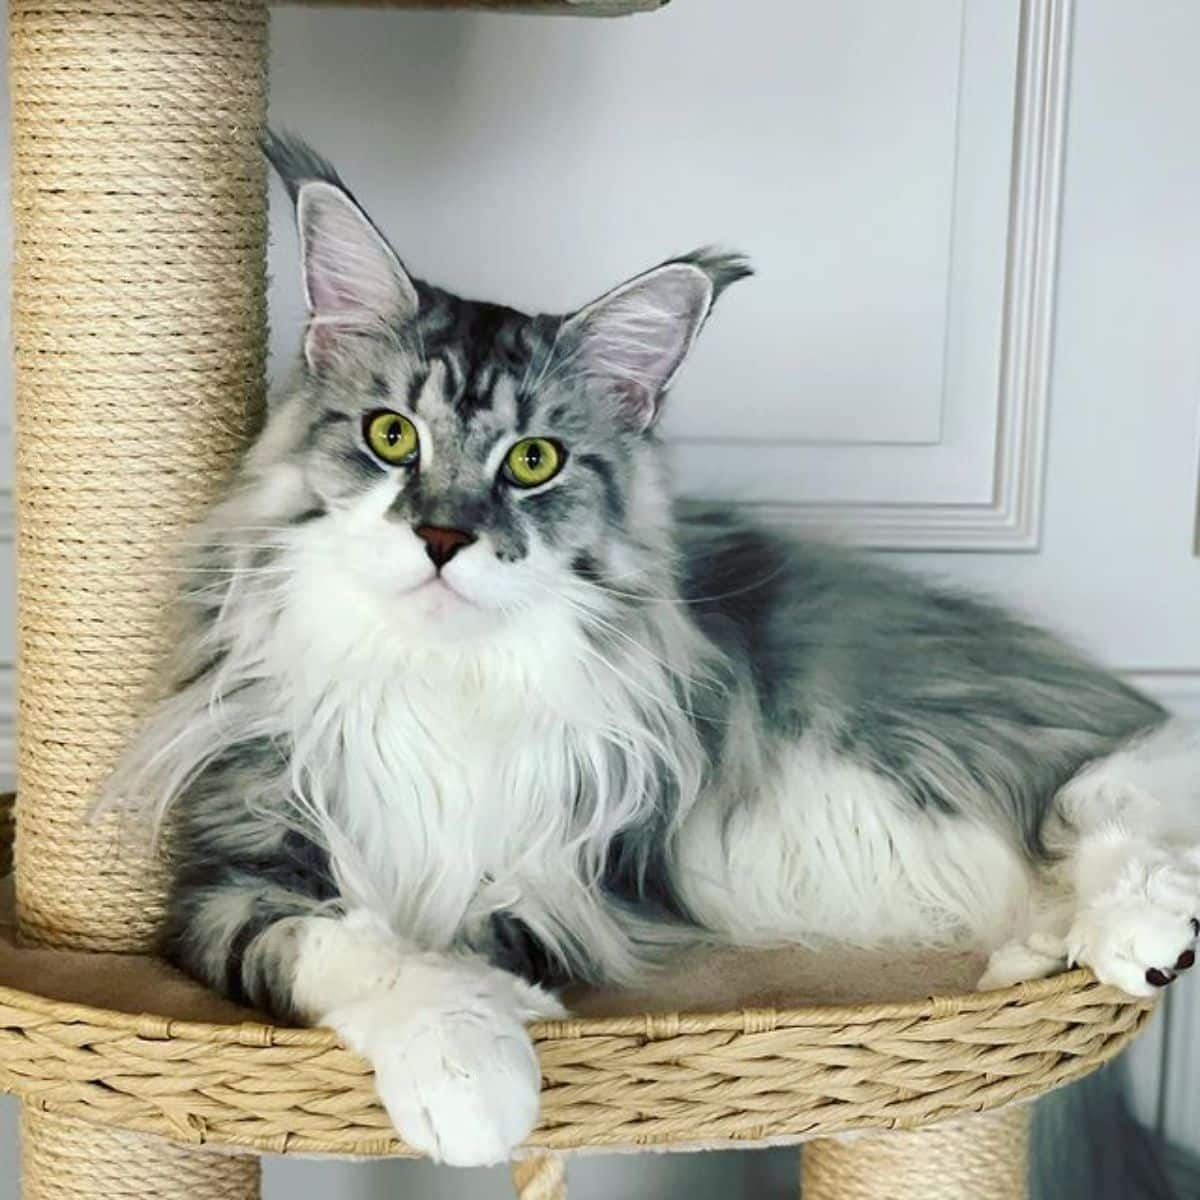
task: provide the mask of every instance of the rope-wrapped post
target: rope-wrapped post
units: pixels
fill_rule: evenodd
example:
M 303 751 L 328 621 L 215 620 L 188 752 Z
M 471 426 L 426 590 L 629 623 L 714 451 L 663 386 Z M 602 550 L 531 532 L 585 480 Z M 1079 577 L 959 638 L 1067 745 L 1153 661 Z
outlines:
M 825 1139 L 807 1143 L 802 1153 L 802 1200 L 1027 1200 L 1028 1184 L 1029 1107 L 1013 1105 L 992 1113 L 921 1129 L 851 1137 L 843 1140 Z
M 9 0 L 14 242 L 13 334 L 16 376 L 19 724 L 16 880 L 20 927 L 24 938 L 54 946 L 134 952 L 150 947 L 163 910 L 164 868 L 108 822 L 88 826 L 86 813 L 147 695 L 164 642 L 164 609 L 179 532 L 211 498 L 261 404 L 265 355 L 265 178 L 257 143 L 265 112 L 267 0 Z M 31 1110 L 24 1115 L 25 1195 L 32 1200 L 131 1197 L 244 1199 L 258 1194 L 256 1163 L 160 1145 Z
M 567 1188 L 565 1162 L 560 1156 L 542 1156 L 515 1161 L 511 1170 L 514 1190 L 517 1200 L 567 1200 Z
M 242 1200 L 259 1195 L 258 1159 L 249 1157 L 227 1158 L 151 1138 L 95 1126 L 50 1113 L 27 1113 L 23 1129 L 23 1195 L 41 1200 L 78 1200 L 82 1197 L 115 1200 Z

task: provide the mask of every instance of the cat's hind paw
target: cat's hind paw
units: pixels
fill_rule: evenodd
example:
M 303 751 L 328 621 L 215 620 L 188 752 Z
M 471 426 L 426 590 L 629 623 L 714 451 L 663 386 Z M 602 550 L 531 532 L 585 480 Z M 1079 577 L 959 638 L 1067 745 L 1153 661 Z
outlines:
M 1067 964 L 1067 952 L 1065 943 L 1061 937 L 1035 933 L 1025 940 L 1013 940 L 1005 944 L 991 954 L 986 969 L 977 986 L 981 990 L 993 990 L 1023 982 L 1045 978 L 1061 971 Z
M 1200 875 L 1186 855 L 1156 854 L 1128 858 L 1115 881 L 1082 907 L 1066 937 L 1068 960 L 1090 967 L 1100 980 L 1137 997 L 1150 997 L 1194 965 L 1200 925 Z

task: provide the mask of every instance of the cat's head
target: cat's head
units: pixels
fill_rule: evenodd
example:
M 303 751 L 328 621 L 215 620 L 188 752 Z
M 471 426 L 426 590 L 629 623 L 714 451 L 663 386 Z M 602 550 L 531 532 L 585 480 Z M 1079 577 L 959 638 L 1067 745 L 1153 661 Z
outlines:
M 724 287 L 750 273 L 742 258 L 704 251 L 666 262 L 566 316 L 530 316 L 496 304 L 464 300 L 414 278 L 330 166 L 298 140 L 271 137 L 266 149 L 295 204 L 308 315 L 298 384 L 275 403 L 249 464 L 294 510 L 276 520 L 301 526 L 312 546 L 337 547 L 329 570 L 346 575 L 398 623 L 426 638 L 461 639 L 494 629 L 510 615 L 581 589 L 637 590 L 655 555 L 662 557 L 671 506 L 653 432 L 664 395 Z

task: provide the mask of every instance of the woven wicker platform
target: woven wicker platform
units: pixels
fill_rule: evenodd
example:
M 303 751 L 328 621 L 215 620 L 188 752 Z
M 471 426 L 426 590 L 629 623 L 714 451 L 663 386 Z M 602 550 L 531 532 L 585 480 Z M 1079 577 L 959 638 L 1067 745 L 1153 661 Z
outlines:
M 579 1019 L 539 1024 L 534 1031 L 544 1076 L 542 1121 L 529 1143 L 529 1150 L 673 1148 L 798 1141 L 847 1130 L 914 1127 L 1027 1099 L 1085 1074 L 1121 1050 L 1153 1009 L 1100 985 L 1085 971 L 987 994 L 957 991 L 979 968 L 967 955 L 901 961 L 842 950 L 825 954 L 790 951 L 717 952 L 686 961 L 654 991 L 695 1011 L 656 1012 L 656 995 L 581 994 L 573 998 Z M 373 1096 L 369 1067 L 327 1031 L 280 1028 L 232 1005 L 150 957 L 18 947 L 7 915 L 0 923 L 0 1086 L 53 1113 L 164 1136 L 176 1141 L 266 1152 L 371 1156 L 407 1154 Z M 894 999 L 923 989 L 949 993 L 911 1000 Z M 871 1002 L 829 1003 L 838 996 Z M 800 996 L 826 1001 L 799 1006 Z
M 1026 1099 L 1085 1074 L 1120 1051 L 1147 1013 L 1078 973 L 984 997 L 968 995 L 890 1005 L 821 1007 L 581 1020 L 543 1024 L 534 1029 L 544 1077 L 542 1123 L 529 1142 L 530 1149 L 670 1147 L 676 1149 L 799 1141 L 852 1129 L 909 1128 Z M 58 1002 L 10 987 L 0 987 L 0 1086 L 51 1112 L 194 1143 L 267 1152 L 373 1156 L 405 1154 L 373 1096 L 369 1068 L 326 1031 L 178 1020 Z

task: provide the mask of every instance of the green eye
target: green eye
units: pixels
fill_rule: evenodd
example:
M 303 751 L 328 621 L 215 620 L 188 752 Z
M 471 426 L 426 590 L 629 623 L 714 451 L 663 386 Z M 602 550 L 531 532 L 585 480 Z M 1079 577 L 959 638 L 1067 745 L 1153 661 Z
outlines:
M 415 460 L 419 451 L 419 441 L 416 428 L 408 418 L 390 411 L 382 411 L 366 416 L 364 423 L 364 435 L 372 452 L 384 462 L 393 465 L 403 465 Z
M 560 471 L 565 461 L 565 452 L 558 443 L 544 438 L 527 438 L 515 444 L 508 453 L 505 460 L 505 473 L 510 482 L 519 487 L 530 488 L 546 483 Z

